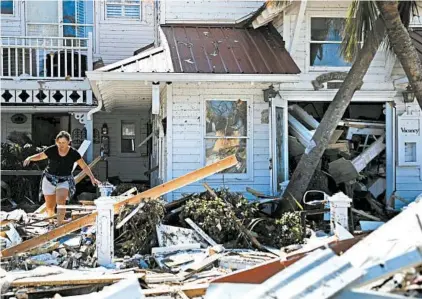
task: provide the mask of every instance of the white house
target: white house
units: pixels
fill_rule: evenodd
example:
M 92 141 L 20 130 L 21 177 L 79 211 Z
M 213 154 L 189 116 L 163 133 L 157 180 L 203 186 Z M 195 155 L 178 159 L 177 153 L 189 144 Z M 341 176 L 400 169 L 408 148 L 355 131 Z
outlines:
M 310 114 L 321 118 L 344 76 L 326 76 L 335 72 L 347 72 L 351 66 L 338 55 L 340 40 L 339 33 L 350 1 L 292 1 L 282 8 L 264 7 L 262 1 L 178 1 L 144 2 L 129 5 L 100 1 L 94 4 L 93 47 L 92 61 L 101 56 L 105 66 L 85 71 L 86 78 L 55 79 L 42 85 L 57 84 L 52 90 L 69 83 L 83 85 L 89 98 L 92 91 L 98 101 L 93 116 L 93 128 L 100 130 L 105 122 L 108 126 L 110 139 L 109 176 L 118 175 L 125 179 L 146 180 L 145 172 L 150 173 L 152 186 L 167 181 L 192 171 L 236 150 L 240 163 L 229 171 L 206 179 L 212 187 L 229 186 L 231 190 L 244 192 L 247 186 L 268 194 L 277 194 L 280 190 L 280 183 L 288 179 L 288 154 L 291 143 L 288 138 L 288 107 L 298 103 Z M 361 87 L 356 93 L 348 112 L 348 118 L 381 119 L 385 125 L 387 199 L 394 193 L 410 201 L 422 192 L 422 159 L 420 155 L 422 143 L 420 132 L 420 111 L 416 103 L 404 103 L 402 93 L 406 86 L 403 71 L 395 58 L 380 49 L 372 63 Z M 200 181 L 168 195 L 169 200 L 180 198 L 181 193 L 201 191 L 203 188 Z M 82 109 L 84 114 L 94 107 L 88 99 L 81 107 L 64 103 L 56 106 L 69 112 Z M 18 15 L 14 16 L 25 30 L 17 35 L 28 34 L 31 23 Z M 264 97 L 264 91 L 272 85 L 280 93 L 274 98 Z M 30 118 L 34 114 L 31 105 L 19 103 Z M 2 125 L 16 126 L 5 115 L 2 110 Z M 72 129 L 80 129 L 84 126 L 73 118 L 70 122 Z M 420 45 L 416 26 L 412 34 L 416 45 Z M 28 9 L 17 2 L 21 16 Z M 27 85 L 41 78 L 22 79 Z M 42 108 L 38 102 L 36 107 L 50 113 L 52 107 Z M 396 208 L 402 207 L 403 202 L 395 200 Z M 97 143 L 93 149 L 96 156 L 99 151 Z M 58 33 L 65 26 L 58 22 Z M 85 118 L 85 126 L 89 129 L 90 121 Z M 15 101 L 11 109 L 20 109 Z M 17 84 L 16 79 L 7 84 Z M 67 84 L 64 90 L 72 89 Z M 124 152 L 128 148 L 135 152 Z

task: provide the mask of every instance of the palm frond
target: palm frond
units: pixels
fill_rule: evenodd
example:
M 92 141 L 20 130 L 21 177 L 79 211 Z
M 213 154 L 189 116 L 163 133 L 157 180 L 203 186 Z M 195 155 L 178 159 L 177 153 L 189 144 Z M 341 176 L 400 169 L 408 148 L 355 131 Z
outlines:
M 374 26 L 375 21 L 378 19 L 378 12 L 376 4 L 374 1 L 362 1 L 354 0 L 349 7 L 347 14 L 346 25 L 343 34 L 343 39 L 341 49 L 341 54 L 347 61 L 352 62 L 356 56 L 359 50 L 361 41 L 364 41 Z

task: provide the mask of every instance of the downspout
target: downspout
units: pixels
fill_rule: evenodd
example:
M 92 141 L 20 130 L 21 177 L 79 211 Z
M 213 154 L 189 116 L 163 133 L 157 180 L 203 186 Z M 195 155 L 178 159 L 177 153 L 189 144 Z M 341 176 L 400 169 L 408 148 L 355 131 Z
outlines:
M 98 106 L 90 110 L 87 114 L 87 120 L 91 121 L 92 119 L 92 115 L 100 111 L 101 111 L 101 110 L 103 106 L 103 101 L 104 100 L 100 99 L 98 101 Z

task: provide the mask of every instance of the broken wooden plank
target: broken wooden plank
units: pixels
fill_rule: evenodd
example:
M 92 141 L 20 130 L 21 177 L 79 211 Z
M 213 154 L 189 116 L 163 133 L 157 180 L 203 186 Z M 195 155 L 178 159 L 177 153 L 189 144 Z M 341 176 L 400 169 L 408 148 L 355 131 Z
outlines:
M 217 194 L 216 194 L 212 188 L 206 183 L 203 183 L 203 185 L 208 192 L 215 198 L 218 198 Z
M 235 155 L 232 155 L 221 160 L 189 173 L 183 176 L 177 178 L 158 186 L 154 187 L 135 196 L 129 199 L 124 200 L 120 202 L 115 205 L 115 211 L 126 205 L 135 205 L 139 203 L 142 199 L 148 198 L 155 199 L 165 194 L 205 178 L 209 176 L 231 167 L 236 165 L 238 162 Z
M 178 296 L 182 299 L 189 299 L 189 297 L 181 290 L 180 289 L 177 293 Z
M 141 209 L 142 209 L 145 204 L 145 202 L 141 202 L 134 210 L 119 223 L 116 225 L 116 229 L 119 229 L 126 223 Z
M 383 142 L 385 138 L 385 134 L 377 140 L 369 147 L 357 157 L 351 161 L 341 158 L 333 162 L 329 163 L 329 171 L 332 177 L 333 177 L 337 184 L 354 180 L 358 177 L 360 172 L 367 166 L 367 164 L 384 150 L 386 146 Z
M 91 206 L 75 205 L 57 205 L 57 209 L 68 209 L 73 210 L 71 209 L 78 210 L 96 210 L 96 208 L 95 206 Z
M 204 269 L 215 262 L 222 257 L 228 254 L 229 253 L 222 253 L 220 254 L 216 254 L 209 256 L 203 260 L 197 263 L 192 264 L 189 268 L 185 269 L 185 271 L 181 272 L 180 271 L 177 275 L 182 281 L 185 280 Z
M 157 198 L 165 194 L 214 174 L 237 164 L 237 160 L 234 154 L 224 159 L 209 165 L 163 184 L 155 187 L 131 197 L 122 200 L 114 205 L 114 211 L 116 215 L 119 212 L 120 208 L 128 204 L 138 204 L 142 199 L 149 198 Z M 77 230 L 81 228 L 95 223 L 97 212 L 91 214 L 80 218 L 63 225 L 47 233 L 23 242 L 15 246 L 2 250 L 0 256 L 5 257 L 14 255 L 18 253 L 24 252 L 33 248 Z
M 218 245 L 212 238 L 208 235 L 197 225 L 189 218 L 186 218 L 185 220 L 199 235 L 211 245 L 213 246 Z
M 80 275 L 76 277 L 69 275 L 64 275 L 60 277 L 60 275 L 51 276 L 43 277 L 34 277 L 15 280 L 11 284 L 12 287 L 32 287 L 47 286 L 70 285 L 76 285 L 99 284 L 106 284 L 113 283 L 119 281 L 123 279 L 127 279 L 135 276 L 139 279 L 145 278 L 145 273 L 121 274 L 101 274 L 103 273 L 95 275 L 95 274 L 84 275 Z
M 377 221 L 381 221 L 381 219 L 372 215 L 369 214 L 363 211 L 355 209 L 356 208 L 351 208 L 352 212 L 353 212 L 357 214 L 367 218 L 370 219 Z

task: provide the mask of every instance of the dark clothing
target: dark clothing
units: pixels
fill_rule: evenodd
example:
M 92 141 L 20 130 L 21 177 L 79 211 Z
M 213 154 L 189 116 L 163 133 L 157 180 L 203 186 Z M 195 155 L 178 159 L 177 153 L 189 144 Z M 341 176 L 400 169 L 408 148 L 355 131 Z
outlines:
M 63 157 L 59 155 L 58 148 L 56 144 L 47 148 L 44 152 L 48 158 L 48 165 L 41 177 L 41 181 L 39 191 L 40 202 L 43 194 L 42 191 L 42 183 L 44 176 L 51 183 L 55 186 L 59 183 L 66 181 L 68 181 L 69 185 L 69 198 L 72 198 L 75 193 L 76 189 L 76 184 L 72 172 L 74 163 L 82 158 L 78 151 L 71 147 L 67 155 Z
M 69 151 L 66 156 L 60 156 L 57 145 L 54 145 L 47 148 L 44 152 L 48 158 L 48 165 L 45 171 L 50 174 L 56 176 L 68 176 L 72 175 L 73 166 L 75 162 L 81 159 L 81 155 L 74 148 L 70 147 Z

